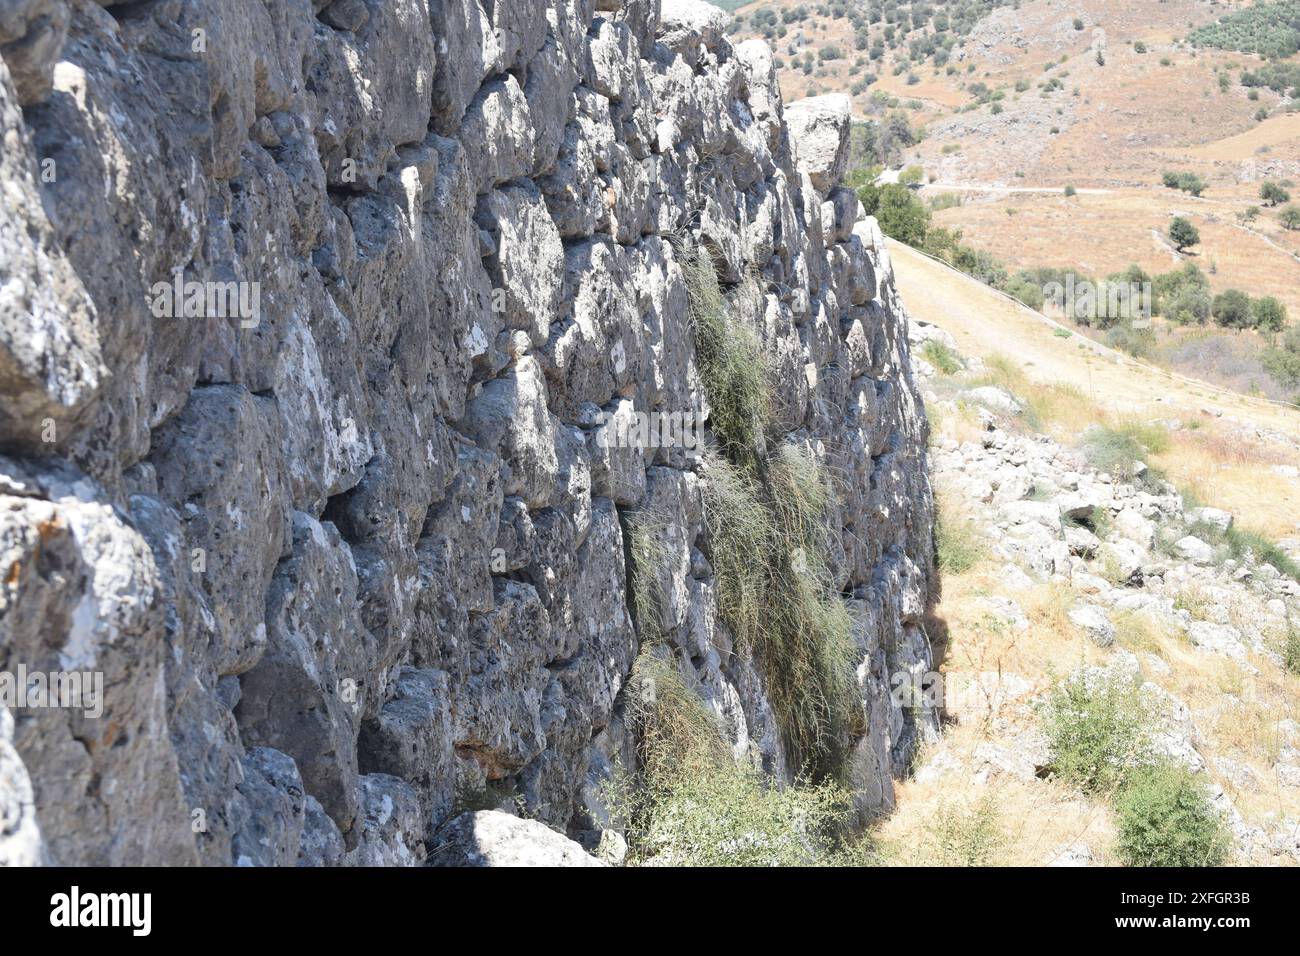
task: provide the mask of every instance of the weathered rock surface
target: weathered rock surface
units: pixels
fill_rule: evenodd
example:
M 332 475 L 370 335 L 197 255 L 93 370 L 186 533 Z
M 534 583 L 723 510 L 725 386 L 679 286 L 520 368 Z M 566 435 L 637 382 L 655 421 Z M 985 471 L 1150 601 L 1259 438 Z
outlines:
M 110 3 L 21 0 L 0 7 L 0 518 L 0 671 L 81 669 L 105 675 L 104 712 L 20 709 L 0 742 L 0 859 L 62 863 L 423 864 L 428 840 L 461 810 L 484 799 L 541 823 L 487 822 L 559 846 L 535 828 L 591 831 L 597 782 L 626 750 L 619 695 L 639 646 L 627 605 L 623 514 L 651 497 L 674 518 L 671 592 L 685 602 L 667 632 L 743 752 L 790 776 L 755 662 L 736 653 L 716 614 L 701 517 L 698 463 L 679 448 L 611 448 L 596 439 L 602 414 L 704 413 L 677 236 L 709 248 L 725 284 L 758 278 L 750 322 L 774 359 L 783 430 L 822 449 L 838 485 L 836 583 L 858 615 L 865 725 L 852 768 L 865 812 L 884 808 L 922 730 L 889 697 L 890 672 L 930 667 L 922 619 L 931 594 L 932 522 L 922 406 L 912 380 L 905 321 L 879 231 L 839 182 L 849 141 L 842 103 L 816 103 L 786 112 L 764 43 L 729 44 L 719 11 L 697 0 L 441 0 L 205 0 Z
M 431 863 L 442 866 L 487 867 L 598 867 L 606 864 L 587 854 L 580 845 L 540 823 L 497 811 L 480 811 L 459 815 L 433 837 Z
M 994 625 L 1014 633 L 1027 629 L 1019 601 L 1037 585 L 1064 611 L 1058 633 L 1032 633 L 1034 640 L 1091 641 L 1106 664 L 1078 666 L 1070 676 L 1088 681 L 1109 675 L 1137 682 L 1151 714 L 1154 755 L 1185 764 L 1192 771 L 1206 774 L 1207 786 L 1232 833 L 1236 858 L 1245 863 L 1284 863 L 1300 859 L 1296 814 L 1276 812 L 1248 824 L 1217 779 L 1237 793 L 1258 793 L 1261 772 L 1229 757 L 1210 753 L 1198 727 L 1231 725 L 1259 718 L 1233 712 L 1244 702 L 1228 689 L 1195 709 L 1155 681 L 1174 671 L 1159 649 L 1159 634 L 1180 638 L 1179 647 L 1240 678 L 1247 688 L 1268 667 L 1285 669 L 1287 644 L 1300 617 L 1300 583 L 1268 563 L 1270 555 L 1232 547 L 1226 537 L 1235 520 L 1226 510 L 1187 507 L 1177 489 L 1151 471 L 1123 481 L 1090 465 L 1085 453 L 1033 432 L 1021 416 L 1022 400 L 1000 388 L 998 400 L 982 402 L 981 431 L 976 440 L 937 439 L 931 455 L 932 476 L 984 538 L 997 571 L 995 592 L 979 597 L 979 608 Z M 1038 674 L 1038 693 L 1017 693 L 1024 678 L 996 674 L 1001 701 L 981 686 L 973 707 L 959 696 L 946 715 L 958 721 L 989 720 L 992 739 L 961 755 L 945 737 L 916 773 L 922 781 L 950 774 L 982 786 L 999 775 L 1033 783 L 1049 760 L 1039 727 L 1042 693 L 1059 674 Z M 1239 756 L 1265 760 L 1278 786 L 1300 783 L 1300 755 L 1291 721 L 1277 722 L 1277 754 L 1246 748 Z M 951 415 L 976 392 L 956 377 L 925 371 L 931 407 Z M 1053 849 L 1047 865 L 1090 865 L 1095 847 L 1076 842 Z M 914 346 L 929 341 L 957 344 L 931 326 L 912 331 Z M 945 680 L 958 687 L 972 680 L 956 664 L 945 671 Z M 957 356 L 967 369 L 977 360 Z

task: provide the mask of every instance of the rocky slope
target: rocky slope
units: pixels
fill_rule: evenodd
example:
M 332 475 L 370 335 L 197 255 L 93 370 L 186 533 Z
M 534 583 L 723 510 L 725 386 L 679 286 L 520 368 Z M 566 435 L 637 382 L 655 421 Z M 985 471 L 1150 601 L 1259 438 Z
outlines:
M 737 750 L 789 779 L 760 668 L 733 645 L 718 617 L 700 509 L 701 463 L 682 449 L 606 442 L 603 423 L 653 411 L 705 415 L 680 250 L 703 244 L 728 287 L 752 276 L 760 289 L 742 318 L 760 333 L 780 395 L 779 432 L 814 449 L 837 478 L 835 582 L 856 615 L 865 727 L 849 765 L 864 813 L 886 806 L 918 735 L 888 692 L 891 671 L 930 668 L 923 618 L 932 585 L 931 515 L 923 412 L 911 377 L 905 322 L 879 232 L 840 183 L 847 152 L 848 102 L 834 97 L 783 107 L 767 46 L 728 42 L 722 13 L 697 0 L 192 0 L 17 0 L 0 6 L 0 672 L 102 674 L 102 714 L 67 707 L 0 710 L 0 862 L 78 864 L 415 864 L 450 840 L 470 843 L 450 861 L 517 860 L 548 838 L 492 813 L 449 819 L 484 802 L 574 834 L 601 826 L 599 783 L 615 763 L 633 760 L 619 695 L 640 644 L 628 607 L 624 528 L 629 511 L 648 506 L 670 515 L 666 630 L 691 683 L 725 721 Z
M 951 730 L 926 750 L 900 803 L 917 800 L 910 813 L 932 812 L 935 791 L 948 800 L 997 791 L 1019 848 L 989 862 L 1064 865 L 1111 863 L 1112 810 L 1051 779 L 1053 757 L 1041 727 L 1042 704 L 1053 682 L 1067 678 L 1136 680 L 1153 716 L 1156 753 L 1197 773 L 1229 829 L 1236 863 L 1271 864 L 1300 862 L 1300 733 L 1295 704 L 1300 583 L 1276 566 L 1286 562 L 1251 538 L 1233 538 L 1234 515 L 1217 508 L 1189 505 L 1175 487 L 1139 461 L 1117 459 L 1100 466 L 1081 448 L 1068 447 L 1038 432 L 1026 401 L 999 385 L 981 384 L 984 365 L 978 358 L 958 356 L 953 336 L 933 325 L 911 326 L 914 348 L 935 341 L 965 367 L 947 374 L 920 358 L 917 363 L 928 406 L 942 422 L 932 448 L 932 470 L 947 522 L 970 522 L 979 556 L 945 580 L 944 703 Z M 1154 428 L 1181 428 L 1177 421 L 1150 423 Z

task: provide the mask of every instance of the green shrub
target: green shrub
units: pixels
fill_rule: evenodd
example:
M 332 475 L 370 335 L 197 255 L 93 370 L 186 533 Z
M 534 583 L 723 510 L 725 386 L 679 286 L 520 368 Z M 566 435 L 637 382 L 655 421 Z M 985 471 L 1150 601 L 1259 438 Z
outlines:
M 1012 296 L 1031 308 L 1037 310 L 1041 310 L 1045 302 L 1045 298 L 1042 287 L 1029 279 L 1021 272 L 1002 281 L 998 287 L 1007 294 Z
M 1192 286 L 1182 286 L 1161 303 L 1161 313 L 1172 322 L 1182 325 L 1196 324 L 1203 325 L 1209 320 L 1212 306 L 1211 298 L 1206 290 Z
M 1187 192 L 1195 196 L 1200 196 L 1207 185 L 1197 174 L 1185 171 L 1177 172 L 1167 172 L 1163 174 L 1162 181 L 1165 186 Z
M 709 425 L 725 451 L 747 456 L 755 454 L 770 412 L 770 385 L 767 359 L 755 330 L 734 318 L 707 250 L 701 247 L 686 253 L 683 263 L 687 284 L 697 360 L 704 389 L 710 405 Z
M 1287 309 L 1277 298 L 1270 296 L 1264 296 L 1251 301 L 1250 324 L 1258 330 L 1266 332 L 1275 332 L 1280 331 L 1286 326 L 1287 318 Z
M 1135 327 L 1133 323 L 1127 321 L 1110 329 L 1105 340 L 1108 346 L 1121 350 L 1136 358 L 1149 358 L 1156 350 L 1156 339 L 1151 329 L 1146 327 Z
M 945 192 L 933 197 L 929 201 L 930 208 L 934 211 L 940 211 L 960 206 L 964 203 L 960 194 Z
M 1118 832 L 1115 846 L 1120 859 L 1128 866 L 1204 867 L 1221 865 L 1226 857 L 1230 841 L 1222 818 L 1209 799 L 1203 782 L 1183 765 L 1170 762 L 1161 762 L 1136 771 L 1116 802 Z
M 1106 794 L 1115 792 L 1133 771 L 1150 762 L 1152 715 L 1141 694 L 1139 680 L 1105 671 L 1089 670 L 1057 682 L 1049 692 L 1044 711 L 1044 730 L 1050 746 L 1053 772 L 1088 793 Z
M 1293 674 L 1300 675 L 1300 627 L 1292 624 L 1288 629 L 1283 646 L 1283 659 L 1286 670 Z
M 752 765 L 735 762 L 718 721 L 684 680 L 677 661 L 665 647 L 644 650 L 634 665 L 625 693 L 629 726 L 636 741 L 639 772 L 633 778 L 621 767 L 604 793 L 615 824 L 622 827 L 629 842 L 629 862 L 684 866 L 780 866 L 809 865 L 830 859 L 854 811 L 851 793 L 833 782 L 814 785 L 802 781 L 791 787 L 777 787 Z
M 1132 481 L 1136 476 L 1135 462 L 1144 461 L 1147 456 L 1168 450 L 1170 439 L 1166 430 L 1158 425 L 1135 422 L 1127 422 L 1115 427 L 1097 426 L 1089 429 L 1084 435 L 1082 447 L 1088 462 L 1098 470 L 1107 472 L 1124 481 Z
M 1271 565 L 1282 574 L 1300 581 L 1300 568 L 1277 543 L 1257 533 L 1233 526 L 1224 537 L 1233 557 L 1240 560 L 1249 552 L 1254 556 L 1255 560 Z
M 1289 192 L 1276 182 L 1266 181 L 1260 186 L 1259 195 L 1266 205 L 1275 206 L 1289 202 L 1291 197 Z
M 929 830 L 929 835 L 934 844 L 937 865 L 969 867 L 994 865 L 997 852 L 1010 840 L 1002 826 L 996 802 L 991 794 L 986 794 L 969 808 L 945 801 L 941 806 Z
M 1235 328 L 1244 328 L 1249 325 L 1251 308 L 1249 296 L 1237 289 L 1228 289 L 1214 296 L 1212 303 L 1211 312 L 1215 322 L 1221 326 Z
M 1282 574 L 1300 581 L 1300 568 L 1277 543 L 1258 533 L 1234 525 L 1225 532 L 1219 526 L 1206 522 L 1195 522 L 1186 529 L 1188 534 L 1194 535 L 1207 543 L 1219 548 L 1223 559 L 1231 558 L 1240 561 L 1250 558 L 1258 562 L 1269 564 Z
M 1171 221 L 1168 231 L 1168 237 L 1178 251 L 1181 252 L 1200 242 L 1199 232 L 1189 220 L 1184 217 L 1176 217 Z
M 834 783 L 808 784 L 777 788 L 753 767 L 734 765 L 730 768 L 679 778 L 656 802 L 643 843 L 658 865 L 705 867 L 721 866 L 768 867 L 814 865 L 836 849 L 840 831 L 853 811 L 851 793 Z
M 1209 279 L 1195 263 L 1187 262 L 1177 269 L 1157 275 L 1152 279 L 1155 297 L 1154 311 L 1174 321 L 1186 324 L 1190 322 L 1203 323 L 1208 320 L 1210 312 Z
M 958 506 L 946 494 L 939 494 L 937 498 L 935 529 L 936 561 L 939 570 L 945 574 L 962 574 L 972 569 L 983 559 L 988 549 L 988 542 L 972 520 L 960 512 Z
M 929 340 L 921 348 L 921 355 L 932 366 L 945 375 L 952 375 L 962 370 L 964 365 L 956 352 L 944 343 L 934 340 Z
M 892 183 L 881 186 L 870 184 L 858 188 L 858 195 L 867 213 L 876 217 L 882 231 L 891 238 L 919 248 L 923 246 L 930 223 L 930 210 L 904 185 Z
M 920 184 L 924 178 L 924 168 L 918 165 L 910 165 L 900 172 L 898 182 L 904 185 L 913 185 Z
M 1280 346 L 1271 347 L 1266 350 L 1262 360 L 1265 368 L 1278 382 L 1290 387 L 1300 386 L 1300 327 L 1292 327 L 1285 335 Z

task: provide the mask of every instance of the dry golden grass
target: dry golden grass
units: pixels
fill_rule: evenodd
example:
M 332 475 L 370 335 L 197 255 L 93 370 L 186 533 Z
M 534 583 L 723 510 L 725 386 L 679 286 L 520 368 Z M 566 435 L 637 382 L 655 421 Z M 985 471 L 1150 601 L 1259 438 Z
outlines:
M 1271 117 L 1248 130 L 1197 146 L 1160 150 L 1164 154 L 1175 158 L 1188 157 L 1213 161 L 1250 161 L 1260 154 L 1261 148 L 1276 150 L 1284 155 L 1297 155 L 1300 151 L 1300 114 L 1287 114 Z
M 1263 657 L 1251 655 L 1252 672 L 1237 662 L 1198 650 L 1174 639 L 1161 644 L 1161 655 L 1170 665 L 1169 674 L 1150 677 L 1189 706 L 1199 731 L 1198 750 L 1206 757 L 1212 776 L 1227 791 L 1247 824 L 1266 825 L 1275 817 L 1300 815 L 1300 790 L 1282 785 L 1272 765 L 1285 742 L 1277 728 L 1278 721 L 1298 719 L 1297 704 L 1300 699 L 1300 680 Z M 1245 768 L 1249 775 L 1242 781 L 1216 767 L 1220 759 Z
M 1111 616 L 1116 630 L 1116 644 L 1135 653 L 1148 653 L 1163 659 L 1165 645 L 1179 640 L 1178 633 L 1174 627 L 1158 616 L 1144 611 L 1121 611 Z
M 1211 439 L 1208 444 L 1197 434 L 1197 439 L 1183 440 L 1181 434 L 1168 451 L 1152 457 L 1152 463 L 1163 469 L 1174 483 L 1189 492 L 1196 500 L 1230 511 L 1240 519 L 1241 524 L 1271 539 L 1295 536 L 1300 518 L 1300 483 L 1274 474 L 1270 456 L 1248 462 L 1226 463 L 1221 460 L 1224 446 Z
M 873 834 L 886 863 L 957 865 L 934 822 L 942 817 L 977 828 L 975 807 L 988 794 L 995 809 L 996 839 L 989 839 L 986 865 L 1043 865 L 1062 847 L 1078 840 L 1090 846 L 1095 863 L 1111 863 L 1112 818 L 1109 808 L 1056 781 L 1030 781 L 997 774 L 977 780 L 978 747 L 1034 726 L 1032 698 L 1046 690 L 1052 679 L 1086 664 L 1104 664 L 1110 655 L 1076 633 L 1064 614 L 1078 596 L 1064 585 L 1043 584 L 1014 594 L 1029 621 L 1029 630 L 1017 631 L 992 619 L 977 599 L 1000 592 L 998 568 L 987 563 L 945 580 L 943 601 L 937 612 L 948 628 L 945 679 L 968 691 L 948 698 L 957 705 L 942 739 L 918 759 L 918 768 L 942 755 L 943 764 L 958 768 L 941 776 L 903 781 L 896 785 L 897 809 Z M 1115 615 L 1118 644 L 1140 655 L 1146 677 L 1181 699 L 1191 710 L 1199 731 L 1196 743 L 1216 781 L 1226 788 L 1246 822 L 1263 827 L 1278 816 L 1300 816 L 1300 791 L 1282 786 L 1272 765 L 1284 743 L 1276 725 L 1283 719 L 1296 720 L 1300 681 L 1263 656 L 1252 655 L 1251 668 L 1192 647 L 1180 631 L 1141 612 Z M 975 674 L 992 680 L 1010 675 L 1028 679 L 1031 690 L 1016 697 L 968 692 Z M 1232 762 L 1234 774 L 1218 773 L 1216 760 Z M 1206 616 L 1206 606 L 1196 613 L 1195 592 L 1186 603 L 1197 618 Z M 1244 783 L 1233 778 L 1240 766 L 1250 775 Z
M 1194 451 L 1200 452 L 1217 464 L 1238 466 L 1291 464 L 1296 455 L 1287 453 L 1275 445 L 1270 445 L 1244 437 L 1238 433 L 1227 432 L 1221 429 L 1198 429 L 1175 432 L 1172 436 L 1176 445 L 1187 446 Z
M 1107 806 L 1087 799 L 1063 784 L 1049 781 L 1028 781 L 999 776 L 984 784 L 972 783 L 962 771 L 923 781 L 908 780 L 897 785 L 898 809 L 877 828 L 874 839 L 886 865 L 972 865 L 971 855 L 979 855 L 978 865 L 1000 866 L 1041 866 L 1051 862 L 1066 847 L 1079 841 L 1090 846 L 1095 865 L 1113 864 L 1108 848 L 1113 840 L 1113 821 Z M 940 747 L 967 767 L 975 761 L 974 750 L 987 739 L 976 729 L 956 728 L 947 733 Z
M 979 420 L 977 408 L 967 403 L 959 401 L 949 406 L 941 407 L 937 406 L 927 407 L 927 414 L 930 420 L 933 436 L 955 439 L 958 443 L 971 442 L 978 442 L 985 431 Z
M 1258 183 L 1247 184 L 1243 190 L 1228 189 L 1216 178 L 1202 200 L 1160 185 L 1160 169 L 1153 169 L 1149 186 L 1117 187 L 1108 195 L 1015 194 L 993 201 L 968 193 L 963 204 L 935 213 L 936 224 L 962 230 L 968 243 L 990 252 L 1013 269 L 1045 265 L 1076 269 L 1082 274 L 1100 277 L 1119 272 L 1134 262 L 1153 275 L 1176 268 L 1184 261 L 1194 262 L 1208 273 L 1215 292 L 1238 287 L 1255 296 L 1272 295 L 1284 303 L 1292 316 L 1300 316 L 1300 265 L 1286 251 L 1300 249 L 1300 234 L 1276 228 L 1272 213 L 1261 215 L 1251 227 L 1267 233 L 1275 245 L 1239 227 L 1236 214 L 1257 200 Z M 1201 242 L 1188 255 L 1176 256 L 1163 236 L 1175 214 L 1189 218 L 1201 234 Z M 1061 180 L 1051 180 L 1042 185 L 1055 185 Z M 1007 209 L 1016 211 L 1009 220 Z
M 983 358 L 990 366 L 988 380 L 1006 382 L 1028 402 L 1042 430 L 1063 441 L 1073 441 L 1088 425 L 1175 418 L 1201 426 L 1176 432 L 1168 449 L 1150 458 L 1176 485 L 1193 491 L 1201 501 L 1232 511 L 1244 525 L 1274 538 L 1294 535 L 1300 515 L 1300 483 L 1276 475 L 1271 466 L 1280 463 L 1300 464 L 1292 448 L 1237 439 L 1230 416 L 1300 439 L 1300 410 L 1216 390 L 1131 361 L 1077 337 L 1059 338 L 1049 320 L 1009 302 L 982 284 L 934 262 L 891 240 L 889 246 L 902 298 L 912 317 L 937 325 L 955 337 L 959 353 Z M 1223 418 L 1205 415 L 1207 408 L 1223 412 Z M 1007 356 L 1008 342 L 1014 342 L 1014 356 Z
M 1029 621 L 1029 628 L 1021 632 L 992 618 L 978 599 L 1001 591 L 1001 574 L 994 564 L 986 560 L 965 574 L 945 577 L 943 599 L 936 611 L 948 631 L 947 657 L 942 667 L 949 685 L 950 722 L 941 740 L 918 758 L 918 767 L 936 759 L 959 764 L 955 772 L 901 781 L 896 786 L 897 809 L 872 834 L 886 865 L 1045 865 L 1067 845 L 1081 841 L 1092 848 L 1094 862 L 1108 864 L 1113 829 L 1109 809 L 1058 783 L 994 775 L 985 783 L 971 778 L 980 761 L 975 751 L 983 744 L 996 743 L 1002 734 L 1026 731 L 1035 724 L 1031 698 L 1047 689 L 1053 674 L 1067 672 L 1082 664 L 1101 660 L 1103 652 L 1077 634 L 1064 615 L 1073 600 L 1067 587 L 1041 584 L 1014 595 Z M 1013 695 L 1002 678 L 1028 678 L 1029 690 Z
M 1009 592 L 999 562 L 988 555 L 964 573 L 945 575 L 941 602 L 935 610 L 936 633 L 940 633 L 950 721 L 942 738 L 918 758 L 917 767 L 951 768 L 943 772 L 930 771 L 896 784 L 897 808 L 873 833 L 874 844 L 887 865 L 962 865 L 974 859 L 982 865 L 1043 865 L 1068 844 L 1086 843 L 1095 863 L 1111 864 L 1114 823 L 1110 808 L 1057 781 L 1029 780 L 988 770 L 977 751 L 983 745 L 997 745 L 1037 725 L 1033 702 L 1058 678 L 1088 664 L 1104 664 L 1114 653 L 1097 647 L 1068 622 L 1067 612 L 1080 596 L 1065 584 L 1043 583 Z M 1297 718 L 1300 681 L 1265 656 L 1252 654 L 1249 666 L 1193 647 L 1180 629 L 1144 611 L 1114 613 L 1118 645 L 1137 654 L 1146 677 L 1188 705 L 1199 731 L 1194 741 L 1215 781 L 1223 786 L 1248 824 L 1264 827 L 1280 816 L 1300 816 L 1300 791 L 1282 786 L 1272 765 L 1285 743 L 1277 722 Z M 1197 619 L 1225 621 L 1247 631 L 1256 626 L 1257 612 L 1224 600 L 1220 592 L 1192 586 L 1176 596 L 1176 604 Z M 1011 597 L 1022 610 L 1029 626 L 1020 630 L 996 618 L 982 599 L 995 595 Z M 989 376 L 1026 387 L 1017 368 L 995 358 Z M 1193 448 L 1206 457 L 1219 446 L 1174 442 L 1171 453 Z M 943 437 L 956 437 L 960 422 L 951 416 L 936 427 Z M 1275 645 L 1285 639 L 1281 633 L 1264 637 Z M 949 509 L 961 507 L 947 490 Z

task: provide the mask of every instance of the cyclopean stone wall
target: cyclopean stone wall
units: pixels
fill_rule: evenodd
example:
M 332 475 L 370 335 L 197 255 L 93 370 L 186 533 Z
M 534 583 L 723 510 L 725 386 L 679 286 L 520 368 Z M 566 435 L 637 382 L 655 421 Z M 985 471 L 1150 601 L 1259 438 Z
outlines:
M 852 759 L 864 811 L 889 805 L 891 772 L 907 759 L 918 732 L 889 700 L 889 674 L 929 666 L 922 620 L 931 588 L 932 508 L 925 462 L 926 425 L 909 366 L 906 324 L 879 231 L 840 182 L 848 149 L 848 101 L 834 96 L 783 106 L 766 44 L 730 45 L 722 13 L 698 0 L 5 0 L 0 12 L 0 672 L 101 674 L 102 710 L 26 706 L 0 715 L 0 863 L 419 864 L 429 838 L 455 809 L 490 801 L 572 833 L 600 826 L 598 780 L 627 749 L 619 695 L 639 646 L 628 609 L 621 513 L 649 504 L 672 515 L 668 623 L 691 679 L 745 750 L 788 777 L 757 667 L 736 652 L 717 617 L 701 522 L 699 465 L 681 449 L 607 448 L 594 434 L 603 414 L 704 411 L 676 238 L 707 244 L 726 284 L 754 275 L 763 291 L 749 316 L 774 360 L 782 432 L 815 443 L 839 477 L 837 580 L 860 616 L 861 688 L 870 726 Z

